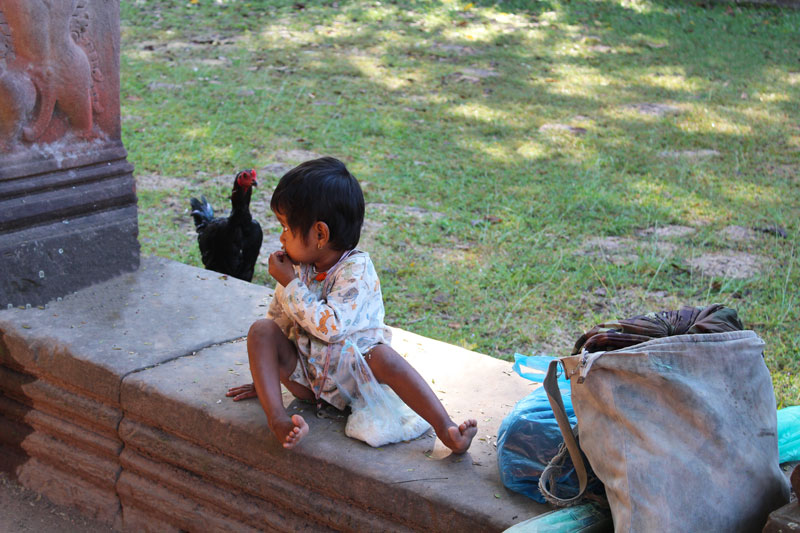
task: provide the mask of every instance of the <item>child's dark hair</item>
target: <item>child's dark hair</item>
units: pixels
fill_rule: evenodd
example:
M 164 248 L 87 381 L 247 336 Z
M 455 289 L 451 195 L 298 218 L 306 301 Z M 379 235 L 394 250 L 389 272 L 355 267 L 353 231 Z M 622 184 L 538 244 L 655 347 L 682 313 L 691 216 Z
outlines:
M 348 250 L 354 248 L 358 243 L 364 218 L 365 205 L 362 191 L 357 181 L 350 173 L 342 162 L 332 157 L 323 157 L 318 159 L 307 161 L 290 170 L 282 177 L 273 193 L 270 206 L 273 211 L 286 217 L 287 223 L 292 231 L 300 231 L 304 241 L 316 220 L 324 222 L 329 226 L 331 247 L 336 250 Z

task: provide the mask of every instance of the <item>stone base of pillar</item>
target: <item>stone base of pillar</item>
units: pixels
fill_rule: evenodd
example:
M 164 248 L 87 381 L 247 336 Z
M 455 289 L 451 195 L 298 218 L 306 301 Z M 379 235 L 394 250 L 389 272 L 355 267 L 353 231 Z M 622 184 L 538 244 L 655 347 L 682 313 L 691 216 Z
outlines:
M 0 273 L 0 306 L 37 306 L 90 285 L 139 268 L 138 228 L 135 184 L 132 165 L 126 160 L 126 152 L 120 141 L 104 142 L 95 141 L 81 145 L 71 145 L 68 154 L 42 153 L 38 158 L 27 153 L 24 160 L 14 161 L 12 157 L 5 157 L 0 172 Z

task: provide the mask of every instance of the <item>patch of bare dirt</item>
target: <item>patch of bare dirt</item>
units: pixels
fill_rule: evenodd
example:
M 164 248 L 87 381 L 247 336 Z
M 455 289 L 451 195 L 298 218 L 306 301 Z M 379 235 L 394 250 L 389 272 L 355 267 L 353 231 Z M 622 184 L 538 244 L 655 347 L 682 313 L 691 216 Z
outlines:
M 17 482 L 10 479 L 6 473 L 0 473 L 0 527 L 0 531 L 19 533 L 36 533 L 47 532 L 70 533 L 106 532 L 113 533 L 113 529 L 83 515 L 75 508 L 57 505 L 33 491 L 22 486 Z
M 638 103 L 636 104 L 630 104 L 625 106 L 626 108 L 634 110 L 644 115 L 659 117 L 662 117 L 668 115 L 676 115 L 682 112 L 679 107 L 673 105 L 656 103 Z
M 134 174 L 137 189 L 148 190 L 167 190 L 178 191 L 182 190 L 184 186 L 188 185 L 186 180 L 179 178 L 163 176 L 156 174 Z
M 547 355 L 559 357 L 569 355 L 575 342 L 583 332 L 576 329 L 576 330 L 568 332 L 559 326 L 555 325 L 546 329 L 543 328 L 532 335 L 528 333 L 528 337 L 536 348 L 536 353 L 543 355 Z
M 268 267 L 268 262 L 270 254 L 281 249 L 280 237 L 280 233 L 276 231 L 272 231 L 268 228 L 264 228 L 264 224 L 262 223 L 263 239 L 258 258 L 258 262 L 265 267 Z
M 581 298 L 587 308 L 585 315 L 588 321 L 595 320 L 603 321 L 628 318 L 654 311 L 670 310 L 679 309 L 684 303 L 676 296 L 665 291 L 649 291 L 641 287 L 624 288 L 617 290 L 604 287 L 599 287 L 591 293 L 583 295 Z M 588 322 L 585 327 L 586 331 L 597 324 Z
M 366 206 L 367 211 L 372 210 L 384 215 L 396 213 L 402 213 L 419 219 L 429 217 L 435 220 L 445 216 L 443 213 L 432 211 L 417 207 L 392 204 L 376 203 L 368 203 Z
M 219 51 L 228 49 L 235 45 L 237 41 L 242 38 L 238 36 L 224 37 L 218 34 L 197 35 L 189 40 L 177 40 L 163 41 L 151 40 L 143 41 L 137 45 L 142 50 L 151 52 L 156 51 L 167 51 L 203 50 L 205 51 L 213 48 Z
M 546 123 L 539 127 L 539 132 L 556 131 L 562 131 L 570 133 L 576 135 L 582 135 L 587 133 L 587 129 L 582 127 L 573 126 L 565 124 L 557 123 Z
M 444 262 L 450 262 L 459 263 L 467 261 L 474 256 L 470 246 L 466 244 L 455 244 L 445 247 L 435 247 L 431 248 L 430 253 L 433 258 L 438 259 Z
M 323 155 L 312 151 L 301 149 L 293 149 L 286 151 L 280 150 L 275 152 L 274 155 L 275 160 L 280 163 L 293 163 L 295 165 L 306 161 L 323 157 Z
M 280 178 L 287 172 L 295 166 L 288 164 L 275 162 L 277 163 L 271 163 L 263 167 L 258 171 L 258 175 L 270 176 Z
M 624 265 L 634 262 L 637 258 L 637 254 L 633 252 L 636 242 L 629 238 L 610 236 L 612 237 L 597 237 L 586 241 L 579 251 L 580 254 L 592 257 L 602 258 L 616 265 Z
M 455 72 L 447 76 L 446 79 L 458 82 L 464 82 L 476 84 L 487 78 L 499 76 L 498 72 L 492 69 L 472 68 L 464 68 L 459 72 Z
M 432 49 L 442 51 L 454 55 L 462 57 L 474 55 L 478 53 L 474 48 L 468 46 L 464 46 L 460 45 L 439 43 L 434 43 L 431 47 Z
M 768 264 L 767 258 L 757 255 L 744 252 L 729 251 L 725 252 L 715 252 L 704 254 L 698 257 L 692 258 L 687 261 L 689 265 L 698 270 L 703 274 L 709 276 L 719 276 L 734 279 L 743 279 L 752 277 L 760 273 L 764 267 Z
M 177 91 L 183 88 L 183 84 L 176 84 L 164 82 L 152 82 L 148 84 L 148 90 L 153 91 L 161 89 L 172 91 Z
M 659 152 L 659 157 L 666 158 L 675 158 L 691 160 L 699 160 L 714 157 L 721 155 L 719 151 L 711 149 L 702 149 L 698 150 L 667 151 Z
M 205 66 L 208 67 L 226 67 L 230 66 L 233 62 L 229 59 L 221 56 L 216 58 L 205 58 L 197 60 L 192 61 L 192 64 Z
M 758 236 L 758 233 L 752 229 L 746 227 L 735 225 L 724 227 L 721 231 L 723 237 L 729 240 L 740 242 L 746 242 L 755 240 Z
M 688 236 L 696 232 L 696 229 L 692 227 L 680 225 L 667 225 L 665 226 L 654 226 L 638 231 L 636 235 L 643 236 L 654 236 L 660 238 L 680 238 Z
M 373 250 L 377 237 L 384 225 L 383 223 L 365 218 L 359 243 L 358 248 L 365 251 L 370 252 Z
M 626 265 L 634 262 L 645 252 L 650 252 L 660 256 L 669 256 L 674 254 L 677 249 L 675 244 L 663 241 L 647 242 L 642 242 L 631 238 L 610 236 L 612 237 L 595 237 L 585 242 L 578 253 L 585 256 L 601 258 L 615 265 Z
M 467 76 L 473 76 L 479 78 L 483 78 L 496 77 L 500 75 L 496 70 L 492 69 L 476 68 L 462 68 L 462 73 Z
M 263 228 L 265 225 L 271 225 L 274 227 L 279 227 L 278 223 L 273 214 L 270 207 L 271 193 L 267 193 L 266 195 L 260 193 L 257 198 L 251 197 L 250 210 L 252 215 L 261 223 Z M 228 201 L 228 209 L 230 209 L 230 204 Z M 257 188 L 254 193 L 259 193 Z

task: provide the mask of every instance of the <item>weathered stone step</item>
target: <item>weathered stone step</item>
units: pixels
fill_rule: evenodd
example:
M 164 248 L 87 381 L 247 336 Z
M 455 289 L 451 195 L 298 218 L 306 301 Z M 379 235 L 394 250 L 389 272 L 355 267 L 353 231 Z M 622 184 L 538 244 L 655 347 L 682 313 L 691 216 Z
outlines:
M 311 431 L 295 451 L 283 450 L 268 430 L 265 415 L 256 401 L 234 402 L 224 396 L 227 387 L 250 381 L 244 335 L 254 319 L 264 316 L 271 290 L 163 259 L 147 259 L 140 270 L 81 291 L 43 309 L 0 310 L 0 427 L 6 438 L 0 439 L 0 465 L 57 503 L 73 505 L 102 522 L 127 531 L 231 530 L 448 531 L 498 531 L 548 509 L 504 488 L 499 480 L 494 443 L 502 418 L 534 385 L 512 373 L 508 363 L 396 329 L 393 344 L 428 380 L 456 421 L 471 417 L 479 419 L 479 434 L 468 454 L 453 457 L 431 433 L 415 441 L 375 448 L 344 436 L 345 416 L 320 419 L 284 390 L 286 408 L 304 414 Z

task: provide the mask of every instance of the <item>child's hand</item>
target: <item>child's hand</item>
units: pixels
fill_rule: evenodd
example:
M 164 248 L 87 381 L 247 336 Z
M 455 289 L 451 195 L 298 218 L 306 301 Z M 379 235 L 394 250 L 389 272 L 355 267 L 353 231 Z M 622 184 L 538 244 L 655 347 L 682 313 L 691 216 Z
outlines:
M 271 254 L 269 258 L 269 265 L 268 270 L 270 275 L 284 287 L 288 285 L 291 281 L 297 277 L 293 267 L 293 265 L 288 255 L 283 251 L 276 251 Z
M 233 397 L 233 401 L 238 401 L 253 398 L 257 398 L 257 393 L 253 383 L 248 384 L 230 388 L 226 394 L 227 397 Z

